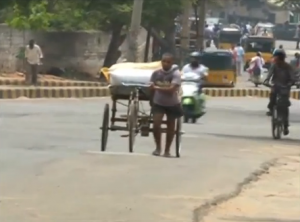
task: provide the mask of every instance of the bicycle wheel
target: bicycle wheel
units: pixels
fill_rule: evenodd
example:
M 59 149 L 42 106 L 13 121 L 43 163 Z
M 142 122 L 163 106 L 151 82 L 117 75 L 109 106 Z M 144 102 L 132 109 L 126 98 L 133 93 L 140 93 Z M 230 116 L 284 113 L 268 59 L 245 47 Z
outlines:
M 102 152 L 106 151 L 108 137 L 109 127 L 109 104 L 105 104 L 103 118 L 102 123 L 102 127 L 100 129 L 102 130 L 101 135 L 101 150 Z
M 176 131 L 175 138 L 176 136 L 175 140 L 176 152 L 176 157 L 179 158 L 181 153 L 181 145 L 182 129 L 182 118 L 178 118 L 176 121 L 176 128 L 175 133 Z
M 136 135 L 137 135 L 137 108 L 135 104 L 133 103 L 132 103 L 129 108 L 128 122 L 129 140 L 129 152 L 132 153 L 133 151 L 134 144 Z
M 282 119 L 279 112 L 278 111 L 277 107 L 274 107 L 272 115 L 272 134 L 273 138 L 277 140 L 280 139 L 281 139 L 282 131 Z

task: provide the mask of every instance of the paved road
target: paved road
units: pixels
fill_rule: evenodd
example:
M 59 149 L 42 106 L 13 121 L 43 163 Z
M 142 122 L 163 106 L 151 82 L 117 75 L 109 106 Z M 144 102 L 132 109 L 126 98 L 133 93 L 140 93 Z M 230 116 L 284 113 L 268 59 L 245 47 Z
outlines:
M 300 214 L 299 208 L 300 190 L 300 169 L 299 165 L 300 161 L 300 156 L 287 156 L 277 160 L 272 168 L 268 170 L 268 173 L 261 176 L 259 180 L 246 187 L 241 192 L 237 197 L 231 197 L 231 199 L 217 206 L 214 206 L 209 213 L 204 219 L 205 222 L 221 222 L 225 221 L 230 222 L 249 222 L 254 221 L 277 222 L 299 222 Z
M 38 221 L 49 222 L 81 221 L 134 222 L 148 222 L 191 221 L 201 215 L 200 206 L 219 195 L 229 193 L 237 189 L 238 183 L 250 181 L 244 179 L 259 169 L 260 165 L 278 156 L 300 152 L 299 146 L 300 138 L 300 103 L 295 101 L 291 111 L 291 136 L 281 141 L 273 141 L 270 137 L 270 121 L 264 114 L 267 100 L 252 98 L 240 98 L 232 99 L 221 98 L 208 100 L 208 114 L 195 125 L 189 124 L 184 125 L 185 135 L 183 139 L 183 157 L 179 159 L 156 158 L 148 155 L 154 147 L 152 138 L 137 138 L 136 154 L 127 155 L 127 140 L 120 137 L 120 132 L 110 133 L 108 150 L 112 152 L 105 155 L 99 154 L 99 128 L 104 103 L 107 99 L 63 100 L 28 100 L 0 101 L 0 175 L 1 179 L 0 188 L 0 221 L 11 222 L 21 221 L 26 222 Z M 120 113 L 126 109 L 120 108 Z
M 279 45 L 283 45 L 284 48 L 288 50 L 295 50 L 296 46 L 296 42 L 292 41 L 287 41 L 279 40 L 277 41 L 276 42 L 276 47 L 279 47 Z

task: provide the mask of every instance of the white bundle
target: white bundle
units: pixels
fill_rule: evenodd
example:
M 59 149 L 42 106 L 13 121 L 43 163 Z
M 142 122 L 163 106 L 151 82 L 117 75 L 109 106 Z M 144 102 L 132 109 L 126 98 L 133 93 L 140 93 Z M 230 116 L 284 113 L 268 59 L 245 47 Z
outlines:
M 133 67 L 133 68 L 128 67 L 124 66 L 112 69 L 109 70 L 110 78 L 110 85 L 113 86 L 118 86 L 123 84 L 127 84 L 134 85 L 134 84 L 141 85 L 149 85 L 151 77 L 154 71 L 160 69 L 154 66 L 149 66 L 147 67 L 147 63 L 145 63 L 146 65 L 140 68 Z M 172 70 L 178 69 L 178 65 L 173 65 Z M 155 62 L 150 64 L 155 65 Z
M 141 85 L 149 85 L 151 76 L 154 71 L 155 70 L 147 69 L 138 69 L 127 68 L 123 69 L 116 69 L 111 71 L 110 74 L 110 85 L 113 86 L 118 86 L 123 84 L 127 84 L 134 85 L 134 84 Z

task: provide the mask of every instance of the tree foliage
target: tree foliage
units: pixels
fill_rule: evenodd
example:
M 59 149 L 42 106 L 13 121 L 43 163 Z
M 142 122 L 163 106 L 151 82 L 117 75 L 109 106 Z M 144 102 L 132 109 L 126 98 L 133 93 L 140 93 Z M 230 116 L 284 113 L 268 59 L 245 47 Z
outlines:
M 9 26 L 19 29 L 46 30 L 76 31 L 81 30 L 99 30 L 110 31 L 112 34 L 112 40 L 108 47 L 107 59 L 105 61 L 105 66 L 109 66 L 117 60 L 118 49 L 126 37 L 126 31 L 130 23 L 131 15 L 133 4 L 133 0 L 51 0 L 0 0 L 0 10 L 4 8 L 7 12 L 6 21 Z M 174 19 L 181 14 L 184 6 L 184 0 L 145 0 L 143 9 L 142 24 L 146 29 L 151 27 L 152 35 L 161 43 L 170 47 L 173 46 L 175 28 Z M 224 5 L 224 0 L 209 0 L 210 4 Z M 188 0 L 195 2 L 200 0 Z M 161 32 L 165 34 L 160 36 Z

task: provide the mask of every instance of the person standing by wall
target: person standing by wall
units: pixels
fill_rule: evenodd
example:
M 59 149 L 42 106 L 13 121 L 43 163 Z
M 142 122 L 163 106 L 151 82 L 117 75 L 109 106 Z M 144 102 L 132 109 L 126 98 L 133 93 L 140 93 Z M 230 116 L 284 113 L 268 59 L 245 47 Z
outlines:
M 235 48 L 234 51 L 236 55 L 236 72 L 237 76 L 242 76 L 243 70 L 244 58 L 245 52 L 243 48 L 240 43 L 238 43 Z
M 26 78 L 25 80 L 27 84 L 34 85 L 36 86 L 38 81 L 38 67 L 41 63 L 41 59 L 43 58 L 42 50 L 41 50 L 40 46 L 36 45 L 34 40 L 30 40 L 28 45 L 26 46 L 25 51 L 25 57 L 27 61 L 27 67 Z
M 296 32 L 294 37 L 296 40 L 296 49 L 299 49 L 300 37 L 300 24 L 299 24 L 296 29 Z

